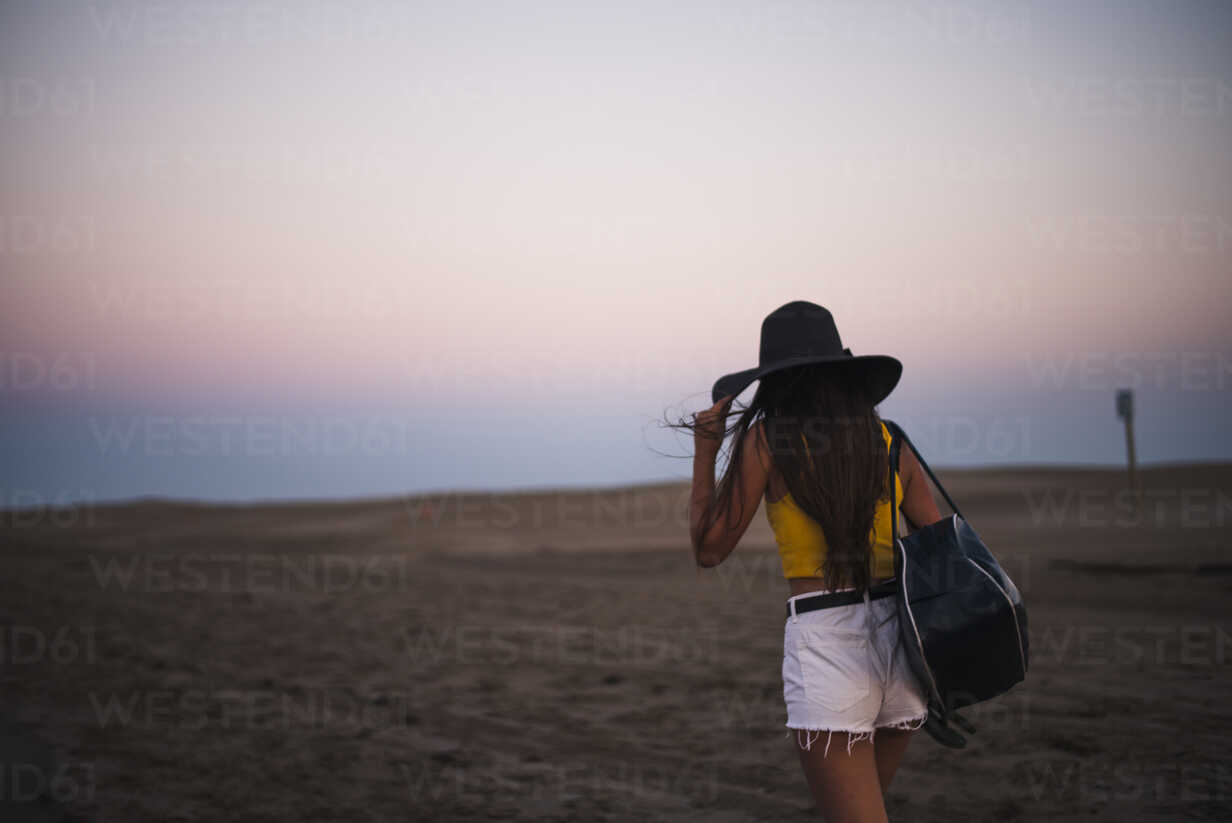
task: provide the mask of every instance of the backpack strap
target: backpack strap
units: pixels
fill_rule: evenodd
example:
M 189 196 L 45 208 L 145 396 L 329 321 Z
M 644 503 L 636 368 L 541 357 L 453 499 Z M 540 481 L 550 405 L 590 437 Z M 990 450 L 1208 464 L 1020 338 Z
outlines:
M 899 457 L 901 442 L 901 429 L 891 421 L 882 419 L 891 435 L 889 450 L 890 478 L 889 485 L 891 508 L 892 540 L 891 545 L 897 550 L 898 536 L 897 530 L 899 510 L 898 511 L 899 502 L 896 498 L 896 485 L 894 481 L 898 471 Z
M 897 470 L 899 449 L 898 444 L 900 440 L 906 443 L 916 457 L 918 461 L 952 510 L 961 518 L 965 519 L 958 507 L 904 431 L 893 420 L 883 419 L 883 420 L 891 434 L 891 452 L 890 457 L 892 469 Z M 894 491 L 892 487 L 891 492 L 892 504 L 894 501 Z

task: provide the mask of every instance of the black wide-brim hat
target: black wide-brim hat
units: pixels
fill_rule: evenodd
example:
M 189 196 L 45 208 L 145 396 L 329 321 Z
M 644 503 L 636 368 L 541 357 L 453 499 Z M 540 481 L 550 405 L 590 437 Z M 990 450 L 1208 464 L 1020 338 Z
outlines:
M 862 382 L 873 405 L 882 401 L 896 386 L 902 374 L 902 363 L 896 358 L 885 355 L 852 355 L 850 349 L 844 348 L 831 313 L 823 307 L 807 301 L 793 301 L 782 306 L 767 316 L 762 323 L 758 366 L 723 376 L 716 381 L 712 390 L 712 403 L 727 395 L 737 396 L 754 381 L 768 374 L 796 366 L 826 363 L 852 381 Z

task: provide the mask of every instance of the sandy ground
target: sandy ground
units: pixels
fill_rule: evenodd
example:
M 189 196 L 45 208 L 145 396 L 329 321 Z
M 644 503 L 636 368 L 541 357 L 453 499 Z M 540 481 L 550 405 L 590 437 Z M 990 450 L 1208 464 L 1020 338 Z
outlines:
M 79 510 L 5 512 L 0 593 L 0 819 L 132 821 L 219 820 L 804 820 L 817 817 L 785 734 L 780 675 L 784 583 L 762 514 L 727 564 L 704 573 L 692 567 L 685 537 L 685 486 L 660 486 L 510 495 L 452 494 L 334 504 L 199 506 L 157 501 Z M 980 730 L 965 751 L 947 750 L 919 732 L 886 799 L 892 820 L 1026 821 L 1232 819 L 1232 641 L 1232 465 L 1151 469 L 1145 474 L 1147 516 L 1132 515 L 1113 471 L 945 471 L 946 484 L 1022 590 L 1029 609 L 1032 663 L 1028 681 L 1003 697 L 967 711 Z

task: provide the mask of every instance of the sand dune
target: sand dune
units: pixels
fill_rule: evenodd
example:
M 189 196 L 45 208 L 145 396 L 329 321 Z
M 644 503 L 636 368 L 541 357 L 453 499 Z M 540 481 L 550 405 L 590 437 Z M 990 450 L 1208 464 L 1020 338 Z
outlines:
M 811 803 L 784 733 L 780 675 L 783 581 L 762 514 L 728 563 L 708 572 L 692 568 L 686 541 L 684 484 L 509 494 L 445 493 L 356 502 L 211 506 L 152 500 L 75 511 L 5 511 L 0 637 L 5 672 L 0 757 L 4 762 L 4 819 L 233 820 L 809 820 Z M 893 820 L 1156 820 L 1232 818 L 1230 667 L 1232 464 L 1154 468 L 1143 473 L 1144 514 L 1131 509 L 1120 472 L 1100 470 L 992 469 L 941 472 L 948 488 L 1023 591 L 1031 618 L 1032 670 L 1025 685 L 969 712 L 980 731 L 963 752 L 943 749 L 922 734 L 913 744 L 888 799 Z

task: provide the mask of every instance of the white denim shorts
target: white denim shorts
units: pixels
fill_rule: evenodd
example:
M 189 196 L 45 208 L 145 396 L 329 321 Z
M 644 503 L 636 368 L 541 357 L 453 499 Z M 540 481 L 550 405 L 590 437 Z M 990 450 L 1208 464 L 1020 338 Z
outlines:
M 919 729 L 927 717 L 927 700 L 922 686 L 910 666 L 900 640 L 895 596 L 870 600 L 866 594 L 863 602 L 826 608 L 786 617 L 784 640 L 784 657 L 782 669 L 788 728 L 796 731 L 798 745 L 807 750 L 826 732 L 825 757 L 833 732 L 847 732 L 847 751 L 860 739 L 872 739 L 877 728 Z M 811 593 L 789 598 L 789 605 L 815 594 Z

